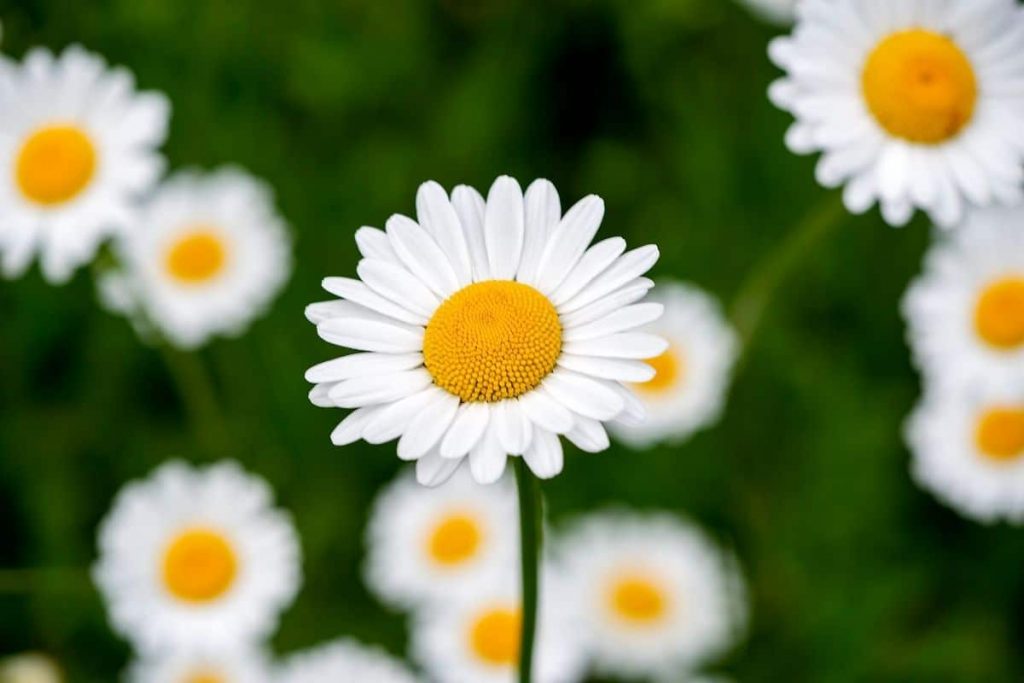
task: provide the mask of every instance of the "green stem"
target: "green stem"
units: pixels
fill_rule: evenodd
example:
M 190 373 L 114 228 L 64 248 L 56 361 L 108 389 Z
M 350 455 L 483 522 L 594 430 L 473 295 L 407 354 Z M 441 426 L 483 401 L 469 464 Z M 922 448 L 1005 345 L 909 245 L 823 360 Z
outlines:
M 229 435 L 224 417 L 220 410 L 212 380 L 200 356 L 195 352 L 183 352 L 162 343 L 159 347 L 170 374 L 176 385 L 186 411 L 197 441 L 210 457 L 216 458 L 224 457 L 230 447 Z
M 542 507 L 543 503 L 539 480 L 530 471 L 523 458 L 514 458 L 519 504 L 522 590 L 522 626 L 519 671 L 519 683 L 532 683 L 533 657 L 537 625 L 539 598 L 539 559 L 541 555 L 543 539 L 542 518 Z
M 31 593 L 40 591 L 55 592 L 75 592 L 85 589 L 89 589 L 91 585 L 88 573 L 83 569 L 71 567 L 50 567 L 48 568 L 34 568 L 0 569 L 0 594 L 8 594 Z
M 774 297 L 792 271 L 829 231 L 839 225 L 847 213 L 838 194 L 830 194 L 825 201 L 814 208 L 788 235 L 751 273 L 740 288 L 731 310 L 731 318 L 739 335 L 744 355 L 759 328 Z

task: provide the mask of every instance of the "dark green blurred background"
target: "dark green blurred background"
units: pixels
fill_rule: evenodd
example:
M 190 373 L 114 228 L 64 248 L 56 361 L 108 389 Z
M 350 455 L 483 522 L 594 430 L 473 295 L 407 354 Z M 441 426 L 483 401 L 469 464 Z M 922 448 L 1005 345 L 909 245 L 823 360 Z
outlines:
M 830 197 L 812 181 L 813 160 L 792 157 L 781 144 L 788 119 L 768 104 L 764 91 L 776 74 L 764 55 L 772 31 L 726 0 L 431 1 L 317 2 L 310 0 L 25 0 L 0 3 L 5 52 L 19 58 L 29 46 L 81 43 L 134 70 L 142 87 L 166 91 L 175 105 L 167 154 L 173 167 L 238 163 L 270 181 L 294 230 L 297 268 L 273 311 L 241 339 L 215 342 L 201 353 L 228 424 L 228 435 L 195 433 L 168 367 L 189 377 L 194 361 L 180 355 L 172 365 L 137 340 L 127 323 L 99 310 L 87 272 L 60 289 L 44 285 L 37 272 L 0 288 L 0 567 L 62 568 L 45 574 L 0 576 L 0 654 L 32 649 L 55 654 L 76 681 L 111 681 L 130 653 L 108 630 L 102 606 L 83 574 L 94 558 L 95 528 L 120 485 L 174 456 L 198 462 L 233 456 L 271 481 L 300 529 L 306 557 L 304 589 L 273 642 L 284 653 L 345 634 L 404 651 L 404 619 L 379 607 L 361 585 L 362 532 L 371 499 L 400 468 L 392 447 L 331 447 L 327 436 L 342 412 L 316 409 L 307 402 L 304 369 L 335 354 L 302 318 L 303 305 L 322 298 L 320 278 L 353 273 L 357 256 L 351 235 L 361 224 L 381 225 L 391 212 L 411 213 L 417 184 L 427 179 L 486 187 L 500 173 L 553 179 L 566 205 L 593 191 L 608 202 L 603 235 L 624 234 L 633 246 L 656 241 L 664 254 L 654 274 L 691 280 L 730 302 L 754 267 L 780 246 L 793 225 Z M 748 640 L 715 668 L 742 681 L 1013 681 L 1024 677 L 1024 533 L 1005 527 L 987 529 L 961 520 L 911 485 L 899 429 L 919 390 L 904 344 L 897 303 L 929 239 L 925 222 L 894 231 L 872 216 L 847 219 L 801 262 L 775 300 L 735 384 L 724 421 L 684 446 L 635 454 L 618 446 L 601 455 L 570 455 L 564 474 L 546 486 L 554 521 L 613 501 L 692 514 L 738 552 L 750 582 L 754 617 Z

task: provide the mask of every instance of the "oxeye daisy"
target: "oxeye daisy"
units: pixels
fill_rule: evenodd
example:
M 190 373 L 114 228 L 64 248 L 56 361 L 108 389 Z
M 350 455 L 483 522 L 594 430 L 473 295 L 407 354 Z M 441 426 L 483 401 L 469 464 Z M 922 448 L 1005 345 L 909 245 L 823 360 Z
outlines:
M 671 515 L 606 512 L 588 516 L 571 526 L 556 546 L 556 554 L 564 563 L 570 602 L 580 611 L 584 643 L 596 669 L 603 675 L 629 677 L 677 677 L 731 646 L 745 620 L 742 584 L 733 561 L 707 539 L 698 529 Z
M 276 627 L 279 612 L 292 602 L 300 582 L 300 551 L 297 535 L 287 514 L 273 507 L 271 490 L 264 480 L 248 474 L 232 461 L 196 469 L 178 461 L 161 466 L 148 479 L 125 486 L 99 530 L 99 558 L 92 574 L 107 603 L 112 627 L 143 652 L 225 651 L 268 635 Z
M 369 683 L 418 683 L 419 679 L 402 663 L 389 656 L 382 650 L 365 646 L 350 640 L 339 640 L 292 656 L 281 666 L 277 681 L 284 683 L 364 682 Z
M 775 40 L 770 49 L 771 58 L 788 73 L 769 90 L 774 103 L 797 117 L 785 138 L 794 153 L 823 152 L 817 171 L 818 181 L 829 188 L 845 185 L 844 200 L 851 212 L 862 213 L 878 201 L 887 223 L 904 225 L 919 207 L 943 227 L 958 224 L 967 206 L 1016 205 L 1024 193 L 1024 101 L 1019 92 L 1024 73 L 1024 11 L 1016 0 L 887 0 L 806 0 L 797 5 L 797 22 L 793 35 Z
M 910 287 L 903 303 L 909 338 L 916 362 L 936 391 L 955 390 L 967 381 L 1014 387 L 1024 386 L 1024 208 L 1012 209 L 991 209 L 972 213 L 961 230 L 935 242 L 927 256 L 924 274 Z
M 0 73 L 0 161 L 8 171 L 7 181 L 0 182 L 0 264 L 8 278 L 22 274 L 38 252 L 43 275 L 52 282 L 66 281 L 77 267 L 89 261 L 104 238 L 133 224 L 133 204 L 158 181 L 165 164 L 157 150 L 166 137 L 170 112 L 168 100 L 161 93 L 137 92 L 132 74 L 123 68 L 109 68 L 102 58 L 73 45 L 57 56 L 40 47 L 29 52 L 21 64 L 7 64 Z
M 153 325 L 162 337 L 182 348 L 198 347 L 215 335 L 238 335 L 265 309 L 286 282 L 291 270 L 291 247 L 287 229 L 275 209 L 270 187 L 237 168 L 225 168 L 209 174 L 181 171 L 164 183 L 140 211 L 138 225 L 115 244 L 121 267 L 104 275 L 98 286 L 106 306 L 136 318 L 145 325 Z
M 126 679 L 131 683 L 269 683 L 275 679 L 266 655 L 255 649 L 243 648 L 208 653 L 200 652 L 171 652 L 158 656 L 148 657 L 132 664 Z
M 1012 389 L 965 385 L 957 391 L 929 392 L 908 421 L 906 436 L 913 455 L 912 472 L 919 484 L 965 516 L 984 522 L 993 522 L 1001 519 L 1017 523 L 1024 522 L 1024 384 Z
M 604 203 L 596 196 L 585 197 L 562 216 L 558 194 L 549 181 L 537 180 L 523 193 L 515 179 L 501 176 L 492 186 L 486 201 L 472 187 L 456 187 L 450 198 L 436 182 L 421 185 L 416 200 L 418 222 L 398 214 L 388 219 L 386 231 L 363 227 L 355 237 L 363 258 L 356 269 L 360 279 L 326 278 L 323 287 L 343 300 L 310 305 L 306 313 L 326 341 L 361 352 L 318 365 L 308 372 L 314 404 L 353 409 L 331 436 L 338 446 L 363 438 L 377 442 L 398 438 L 398 457 L 416 461 L 419 482 L 435 486 L 449 477 L 467 456 L 473 477 L 485 484 L 500 479 L 509 455 L 520 455 L 538 478 L 555 477 L 563 468 L 562 434 L 584 450 L 600 450 L 608 445 L 602 422 L 623 416 L 638 417 L 642 407 L 624 383 L 645 379 L 651 370 L 641 361 L 665 351 L 666 341 L 635 330 L 660 316 L 660 304 L 639 303 L 653 283 L 642 276 L 658 259 L 658 249 L 651 245 L 627 252 L 622 238 L 609 238 L 588 247 L 603 219 Z
M 511 479 L 506 477 L 493 487 L 484 487 L 473 480 L 464 469 L 440 487 L 430 489 L 420 486 L 411 474 L 401 476 L 380 494 L 373 508 L 367 533 L 368 547 L 365 581 L 381 600 L 396 607 L 413 607 L 436 600 L 448 599 L 453 594 L 471 589 L 472 585 L 517 562 L 518 536 L 516 499 Z
M 669 341 L 669 347 L 660 355 L 647 361 L 656 372 L 649 380 L 634 385 L 634 389 L 646 408 L 647 416 L 644 421 L 612 423 L 615 436 L 631 444 L 642 447 L 662 440 L 679 442 L 697 430 L 715 421 L 720 415 L 728 386 L 730 371 L 738 350 L 737 338 L 714 299 L 697 288 L 680 283 L 660 283 L 650 300 L 663 304 L 665 312 L 658 321 L 648 326 L 647 330 Z
M 4 683 L 60 683 L 64 680 L 59 667 L 52 659 L 44 655 L 36 653 L 27 653 L 8 657 L 0 661 L 0 680 Z

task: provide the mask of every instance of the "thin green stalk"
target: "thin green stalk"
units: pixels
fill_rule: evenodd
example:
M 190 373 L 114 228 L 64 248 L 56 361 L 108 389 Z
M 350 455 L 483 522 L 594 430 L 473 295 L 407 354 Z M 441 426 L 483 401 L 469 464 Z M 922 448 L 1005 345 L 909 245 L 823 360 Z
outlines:
M 75 592 L 92 589 L 88 573 L 83 569 L 71 567 L 50 567 L 48 568 L 32 568 L 0 569 L 0 594 L 16 594 L 42 592 Z
M 224 457 L 230 447 L 229 435 L 224 417 L 220 409 L 212 380 L 200 356 L 195 352 L 184 352 L 173 348 L 166 344 L 160 344 L 159 348 L 180 395 L 198 444 L 213 458 Z
M 540 591 L 539 580 L 539 560 L 541 556 L 543 540 L 542 517 L 542 497 L 539 481 L 531 472 L 522 457 L 514 459 L 517 484 L 520 519 L 522 595 L 522 624 L 519 671 L 519 683 L 531 683 Z

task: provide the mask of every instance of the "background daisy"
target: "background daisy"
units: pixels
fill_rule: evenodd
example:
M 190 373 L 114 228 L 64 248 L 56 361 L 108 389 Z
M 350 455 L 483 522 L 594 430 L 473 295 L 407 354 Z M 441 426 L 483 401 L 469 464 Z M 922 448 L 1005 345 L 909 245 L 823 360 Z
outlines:
M 281 683 L 322 683 L 330 681 L 344 682 L 389 683 L 416 683 L 419 679 L 403 664 L 388 655 L 382 650 L 365 646 L 350 640 L 339 640 L 292 656 L 281 666 L 277 680 Z
M 99 532 L 99 558 L 92 574 L 105 599 L 113 628 L 144 652 L 179 652 L 229 649 L 267 636 L 275 628 L 279 612 L 292 602 L 300 582 L 300 553 L 298 539 L 287 514 L 272 507 L 272 492 L 263 480 L 244 472 L 232 461 L 195 469 L 179 461 L 160 466 L 148 479 L 129 484 L 119 493 Z
M 64 679 L 58 666 L 52 659 L 44 655 L 35 653 L 27 653 L 7 657 L 7 658 L 0 660 L 0 682 L 5 683 L 61 683 Z
M 45 278 L 55 284 L 67 280 L 78 266 L 90 261 L 103 238 L 132 226 L 134 203 L 157 182 L 165 164 L 157 149 L 166 137 L 170 111 L 168 99 L 158 92 L 137 92 L 132 74 L 124 68 L 110 68 L 101 57 L 74 45 L 57 56 L 42 47 L 31 50 L 21 64 L 0 67 L 0 163 L 8 176 L 0 180 L 0 265 L 7 277 L 21 276 L 37 253 Z
M 157 656 L 149 657 L 133 663 L 127 675 L 128 683 L 269 683 L 273 680 L 271 668 L 265 654 L 255 649 L 243 648 L 208 652 L 172 652 Z

